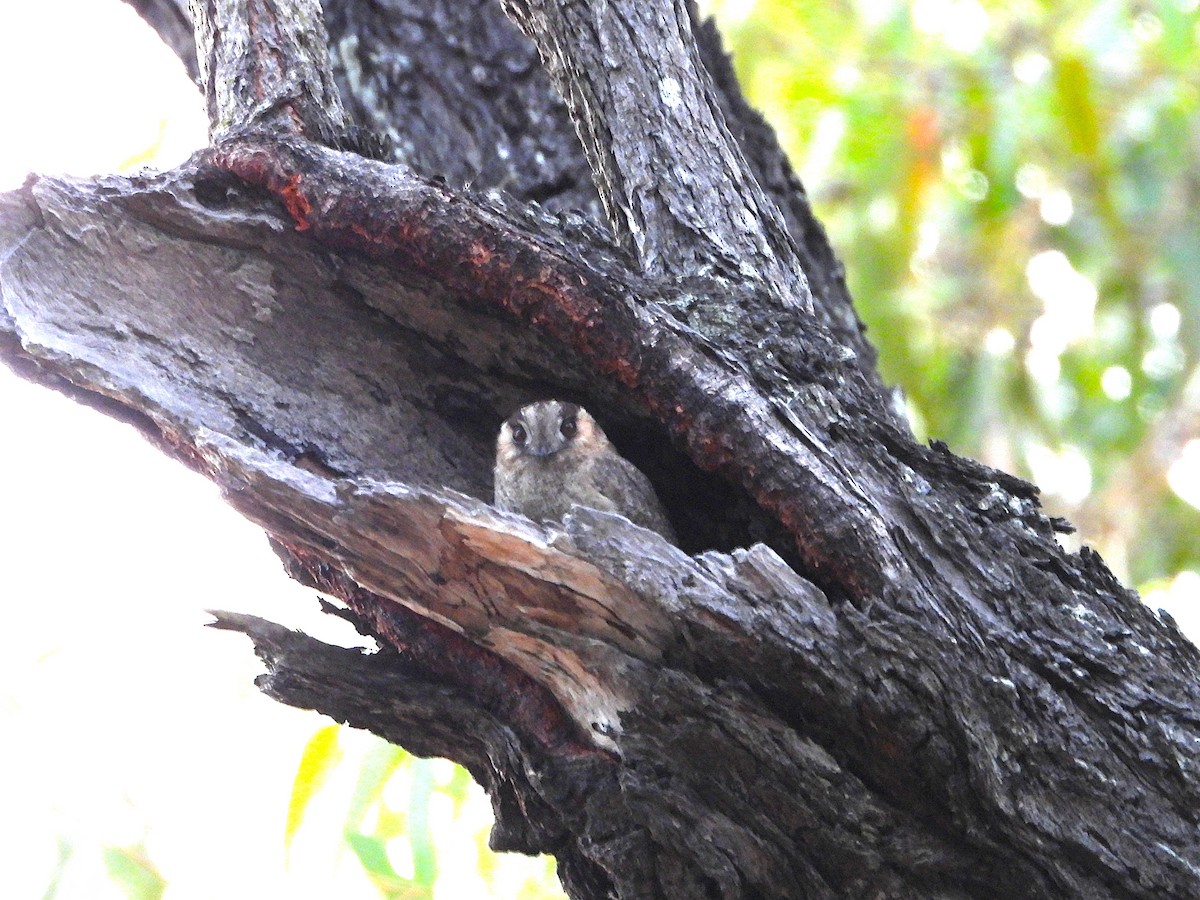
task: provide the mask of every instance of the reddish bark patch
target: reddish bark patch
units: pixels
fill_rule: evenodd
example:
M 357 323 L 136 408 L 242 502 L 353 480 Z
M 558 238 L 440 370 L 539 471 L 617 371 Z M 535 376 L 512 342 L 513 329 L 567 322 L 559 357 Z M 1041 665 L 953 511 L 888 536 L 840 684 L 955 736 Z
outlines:
M 296 222 L 296 231 L 305 231 L 311 228 L 309 218 L 312 211 L 312 205 L 301 189 L 302 176 L 297 173 L 290 177 L 278 190 L 278 194 L 284 203 L 289 213 Z

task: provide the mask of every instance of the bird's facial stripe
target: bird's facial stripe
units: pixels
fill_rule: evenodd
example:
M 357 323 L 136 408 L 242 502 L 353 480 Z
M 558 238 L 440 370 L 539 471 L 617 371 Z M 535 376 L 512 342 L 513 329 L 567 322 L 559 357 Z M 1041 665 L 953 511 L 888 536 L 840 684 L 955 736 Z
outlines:
M 530 439 L 528 443 L 527 452 L 534 456 L 541 457 L 546 457 L 560 449 L 562 445 L 561 437 L 558 432 L 558 418 L 557 411 L 553 408 L 539 410 L 540 414 L 534 416 L 530 422 Z

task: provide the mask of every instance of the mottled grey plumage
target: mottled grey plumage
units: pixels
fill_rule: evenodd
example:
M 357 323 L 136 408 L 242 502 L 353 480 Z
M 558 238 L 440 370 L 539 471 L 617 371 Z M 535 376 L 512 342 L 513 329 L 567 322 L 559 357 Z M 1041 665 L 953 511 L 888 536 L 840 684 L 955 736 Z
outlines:
M 627 460 L 620 456 L 589 412 L 574 404 L 549 399 L 523 407 L 502 424 L 498 438 L 494 482 L 496 507 L 517 512 L 539 521 L 561 521 L 573 504 L 618 514 L 675 542 L 675 535 L 659 500 L 646 476 Z

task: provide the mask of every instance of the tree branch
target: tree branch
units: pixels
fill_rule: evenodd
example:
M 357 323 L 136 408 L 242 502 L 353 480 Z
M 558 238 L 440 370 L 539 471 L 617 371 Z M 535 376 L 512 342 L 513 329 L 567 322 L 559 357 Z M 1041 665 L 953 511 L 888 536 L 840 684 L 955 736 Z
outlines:
M 268 668 L 255 682 L 268 696 L 295 707 L 320 711 L 340 722 L 368 730 L 405 747 L 417 755 L 450 758 L 477 774 L 488 770 L 488 748 L 502 741 L 495 734 L 505 728 L 470 699 L 439 683 L 418 680 L 394 652 L 368 652 L 331 645 L 254 616 L 214 610 L 212 627 L 247 634 L 255 644 L 255 652 Z M 379 702 L 382 697 L 390 699 L 385 706 Z M 516 742 L 510 732 L 506 740 Z
M 252 127 L 265 127 L 282 133 L 301 134 L 328 141 L 349 131 L 350 123 L 345 113 L 330 68 L 320 0 L 191 0 L 200 79 L 205 95 L 212 140 Z
M 779 293 L 781 303 L 812 312 L 812 300 L 795 247 L 773 202 L 763 193 L 726 124 L 692 31 L 689 3 L 683 0 L 554 3 L 543 0 L 502 0 L 505 9 L 538 46 L 549 71 L 570 110 L 612 227 L 623 245 L 633 249 L 646 272 L 658 276 L 689 276 L 714 270 L 758 282 Z
M 612 766 L 601 757 L 548 762 L 504 721 L 482 708 L 470 694 L 441 683 L 421 678 L 403 656 L 391 651 L 372 653 L 332 646 L 253 616 L 216 611 L 212 627 L 247 634 L 269 671 L 255 681 L 267 696 L 297 708 L 318 710 L 340 722 L 368 730 L 420 756 L 451 758 L 465 767 L 491 796 L 495 817 L 490 844 L 493 849 L 532 853 L 556 851 L 560 854 L 560 878 L 579 896 L 602 896 L 612 885 L 602 868 L 568 847 L 567 840 L 584 806 L 576 785 L 613 784 Z
M 457 187 L 498 188 L 517 200 L 540 203 L 552 211 L 582 210 L 598 221 L 603 220 L 598 197 L 565 107 L 539 63 L 536 50 L 503 13 L 495 0 L 428 0 L 419 4 L 382 4 L 367 0 L 345 0 L 325 5 L 335 72 L 350 111 L 359 123 L 387 137 L 396 150 L 395 160 L 428 177 L 440 176 Z
M 601 210 L 586 161 L 563 102 L 536 61 L 536 51 L 503 14 L 495 0 L 428 0 L 417 12 L 405 6 L 382 5 L 369 0 L 340 0 L 325 7 L 335 78 L 353 119 L 391 144 L 396 158 L 423 175 L 444 177 L 453 184 L 481 189 L 496 187 L 518 200 L 537 201 L 552 211 L 581 210 L 600 222 Z M 863 370 L 873 370 L 876 355 L 852 306 L 842 268 L 770 126 L 745 102 L 713 21 L 696 24 L 695 34 L 702 62 L 710 74 L 724 120 L 762 189 L 781 211 L 814 294 L 816 319 L 861 360 Z M 195 54 L 189 26 L 186 43 L 179 40 L 175 0 L 139 0 L 133 5 L 194 69 Z
M 696 38 L 704 64 L 713 80 L 724 121 L 744 155 L 756 181 L 779 208 L 799 254 L 799 262 L 813 296 L 816 319 L 835 336 L 839 343 L 852 350 L 864 370 L 875 370 L 877 352 L 865 335 L 865 327 L 857 316 L 846 284 L 844 267 L 834 251 L 823 226 L 817 219 L 804 190 L 774 132 L 761 115 L 746 102 L 714 21 L 710 18 L 704 22 L 694 22 Z

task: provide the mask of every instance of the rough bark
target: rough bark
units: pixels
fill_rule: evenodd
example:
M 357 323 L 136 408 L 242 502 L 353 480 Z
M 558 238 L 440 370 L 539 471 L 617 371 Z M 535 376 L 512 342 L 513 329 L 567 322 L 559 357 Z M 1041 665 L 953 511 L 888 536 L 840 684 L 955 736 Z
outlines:
M 325 11 L 332 55 L 306 4 L 208 2 L 199 33 L 216 143 L 173 173 L 86 182 L 37 177 L 0 201 L 0 356 L 19 372 L 131 421 L 166 451 L 217 480 L 231 504 L 268 530 L 292 575 L 340 599 L 384 649 L 374 655 L 330 648 L 265 622 L 221 613 L 219 624 L 249 634 L 268 665 L 267 692 L 466 765 L 494 798 L 496 849 L 554 853 L 572 897 L 1188 897 L 1200 894 L 1200 653 L 1115 581 L 1094 552 L 1063 552 L 1029 484 L 913 440 L 893 410 L 845 294 L 840 269 L 777 145 L 741 99 L 712 31 L 683 3 L 510 3 L 549 61 L 547 77 L 529 43 L 488 4 L 337 2 Z M 553 394 L 582 401 L 657 485 L 681 535 L 681 549 L 617 517 L 580 509 L 557 529 L 487 507 L 494 428 L 519 402 Z M 333 149 L 352 128 L 331 98 L 335 81 L 357 122 L 390 136 L 392 164 Z M 602 197 L 610 231 L 590 218 Z M 290 34 L 266 46 L 250 35 Z

